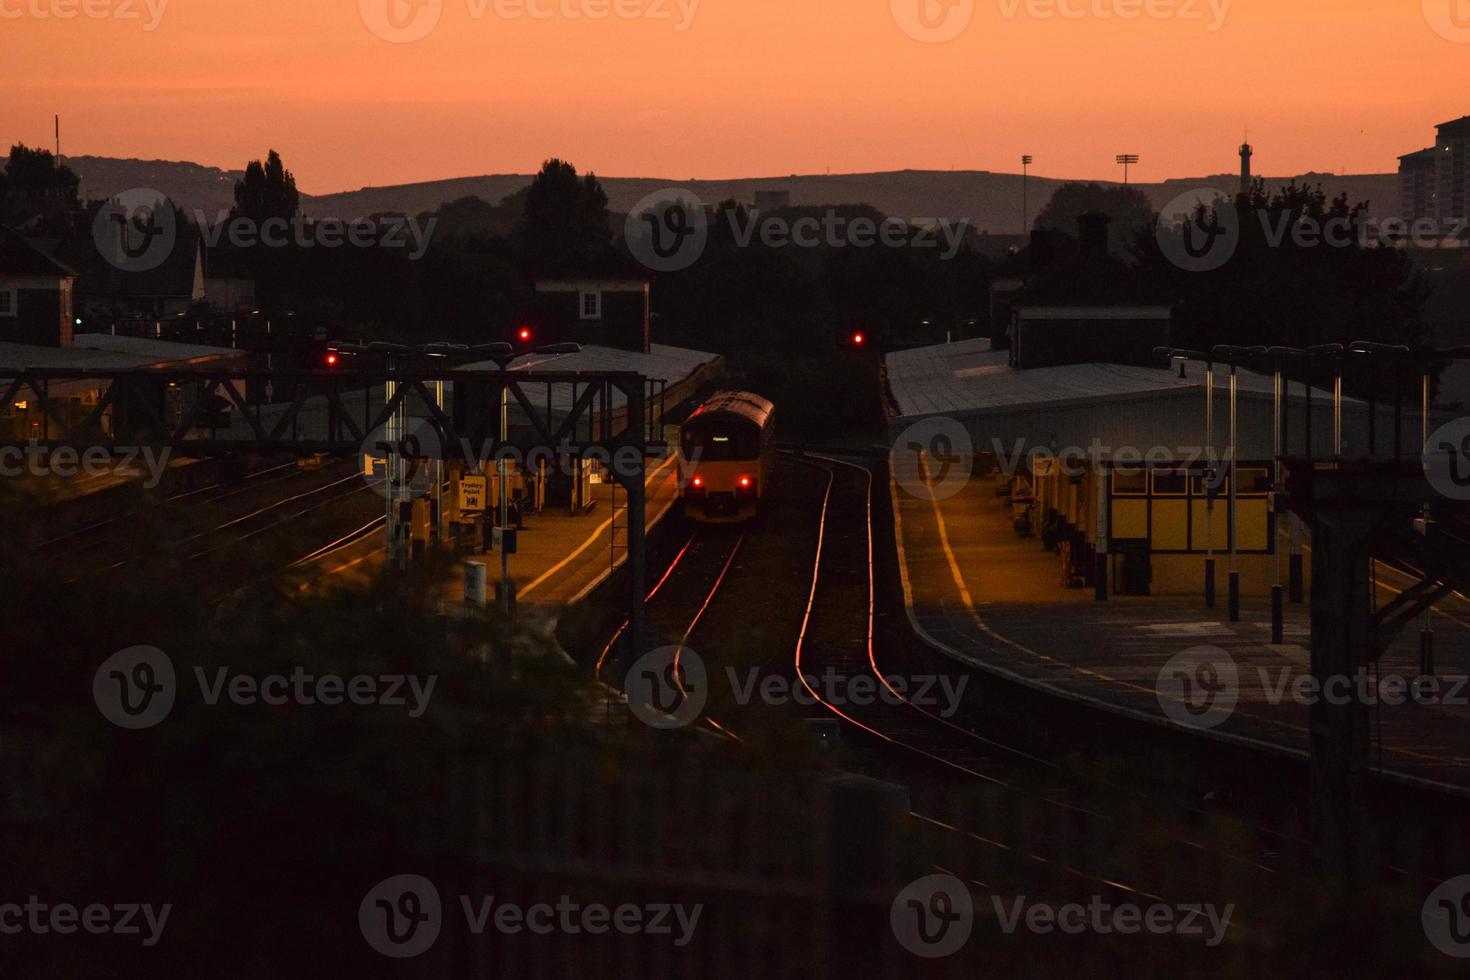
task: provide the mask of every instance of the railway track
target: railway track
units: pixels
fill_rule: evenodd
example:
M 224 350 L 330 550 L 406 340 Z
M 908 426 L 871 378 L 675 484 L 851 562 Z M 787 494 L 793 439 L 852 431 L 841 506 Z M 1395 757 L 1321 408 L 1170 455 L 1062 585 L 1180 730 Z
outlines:
M 789 619 L 797 641 L 787 666 L 821 714 L 838 719 L 860 755 L 857 769 L 911 785 L 912 818 L 917 834 L 945 841 L 941 851 L 952 859 L 934 865 L 980 887 L 1001 893 L 1028 878 L 1009 876 L 1015 868 L 1040 868 L 1062 897 L 1079 889 L 1119 901 L 1235 903 L 1243 908 L 1232 927 L 1233 939 L 1248 938 L 1261 922 L 1290 916 L 1290 902 L 1304 900 L 1322 887 L 1311 864 L 1298 859 L 1311 849 L 1305 838 L 1235 815 L 1110 784 L 1105 776 L 1080 775 L 973 717 L 948 716 L 908 695 L 896 680 L 923 670 L 971 673 L 911 644 L 893 644 L 874 621 L 880 610 L 874 538 L 874 471 L 868 466 L 831 455 L 809 454 L 795 461 L 821 474 L 820 503 L 803 502 L 801 520 L 816 523 L 815 546 L 800 616 Z M 724 656 L 734 657 L 733 611 L 718 599 L 722 591 L 755 589 L 755 571 L 742 571 L 736 559 L 747 539 L 701 531 L 690 535 L 648 594 L 650 616 L 664 642 L 706 650 L 713 669 Z M 830 671 L 842 683 L 860 677 L 880 687 L 887 697 L 858 704 L 837 702 L 813 677 Z M 1145 856 L 1125 869 L 1104 854 L 1090 864 L 1064 844 L 1084 839 L 1118 841 Z M 712 729 L 734 737 L 754 723 L 747 709 L 722 706 Z M 950 791 L 987 796 L 992 802 L 974 807 L 945 805 Z M 597 659 L 597 675 L 603 678 L 625 622 Z M 1403 869 L 1385 865 L 1381 870 L 1402 885 L 1408 878 Z M 1032 820 L 1020 823 L 1008 817 L 1017 801 Z M 783 552 L 797 540 L 786 531 Z M 718 621 L 703 636 L 706 618 Z M 1142 812 L 1143 826 L 1130 825 Z
M 1000 820 L 992 825 L 976 824 L 977 813 L 958 819 L 927 804 L 916 804 L 911 816 L 918 826 L 963 841 L 960 851 L 1002 853 L 1011 861 L 1047 866 L 1054 879 L 1082 882 L 1097 893 L 1117 898 L 1163 902 L 1166 894 L 1192 902 L 1200 900 L 1204 884 L 1186 877 L 1162 882 L 1123 879 L 1112 868 L 1088 868 L 1057 858 L 1051 845 L 1057 836 L 1079 839 L 1117 834 L 1120 820 L 1091 803 L 1089 789 L 1057 776 L 1055 764 L 1022 747 L 975 732 L 910 697 L 895 683 L 903 674 L 892 669 L 875 637 L 876 590 L 873 545 L 873 473 L 867 466 L 830 456 L 808 455 L 801 461 L 824 471 L 827 477 L 807 607 L 796 641 L 793 666 L 811 697 L 879 751 L 895 752 L 995 794 L 1021 798 L 1032 811 L 1045 817 L 1048 833 L 1025 832 Z M 1252 853 L 1214 851 L 1203 843 L 1175 835 L 1166 843 L 1181 867 L 1196 866 L 1202 859 L 1227 862 L 1237 869 L 1232 881 L 1250 880 L 1254 897 L 1266 895 L 1289 877 L 1298 885 L 1306 880 L 1283 872 Z M 889 697 L 841 704 L 807 680 L 812 674 L 835 671 L 845 681 L 837 687 L 852 691 L 854 678 L 863 677 L 882 687 Z M 960 867 L 942 869 L 992 890 L 1000 884 Z M 1030 785 L 1040 774 L 1045 791 Z M 1222 901 L 1238 901 L 1242 896 L 1219 896 Z M 977 862 L 994 868 L 994 860 Z
M 705 529 L 693 532 L 645 598 L 648 621 L 659 637 L 658 645 L 677 647 L 672 664 L 672 677 L 681 698 L 687 699 L 690 692 L 684 687 L 682 657 L 702 620 L 726 581 L 745 540 L 745 532 L 736 532 L 733 536 Z M 629 627 L 626 618 L 603 649 L 595 666 L 596 677 L 620 690 L 624 687 L 620 677 L 615 684 L 605 676 L 612 652 Z M 701 715 L 700 722 L 721 735 L 738 739 L 734 732 L 706 712 Z
M 246 494 L 258 492 L 261 488 L 300 476 L 301 472 L 293 462 L 251 471 L 237 484 L 216 483 L 164 497 L 161 504 L 178 506 L 192 512 L 206 507 L 213 506 Z M 44 556 L 56 550 L 58 546 L 67 545 L 66 557 L 72 558 L 101 549 L 114 542 L 107 532 L 120 528 L 131 515 L 121 514 L 102 519 L 53 537 L 35 543 L 30 549 L 33 556 Z
M 43 542 L 38 560 L 52 564 L 64 563 L 77 570 L 67 578 L 68 584 L 158 562 L 175 567 L 173 574 L 205 575 L 211 578 L 232 579 L 230 559 L 243 545 L 268 542 L 269 549 L 292 551 L 282 537 L 301 527 L 300 535 L 312 540 L 281 565 L 280 571 L 297 568 L 355 543 L 383 524 L 380 516 L 343 534 L 336 509 L 371 490 L 348 463 L 329 463 L 320 471 L 301 471 L 294 462 L 254 471 L 241 484 L 214 484 L 167 497 L 160 503 L 168 509 L 167 528 L 181 526 L 194 528 L 176 536 L 148 538 L 140 548 L 138 537 L 144 534 L 133 527 L 134 540 L 127 539 L 129 515 L 119 515 Z M 249 581 L 257 583 L 271 577 L 252 567 Z

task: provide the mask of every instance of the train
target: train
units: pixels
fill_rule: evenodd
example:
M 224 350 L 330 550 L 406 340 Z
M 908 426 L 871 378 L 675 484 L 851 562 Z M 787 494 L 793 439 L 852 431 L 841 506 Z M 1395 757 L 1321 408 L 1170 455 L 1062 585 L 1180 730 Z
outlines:
M 761 499 L 768 489 L 774 450 L 774 403 L 758 395 L 742 391 L 720 391 L 710 397 L 691 413 L 680 428 L 680 493 L 685 517 L 698 523 L 732 523 L 753 520 L 761 515 Z

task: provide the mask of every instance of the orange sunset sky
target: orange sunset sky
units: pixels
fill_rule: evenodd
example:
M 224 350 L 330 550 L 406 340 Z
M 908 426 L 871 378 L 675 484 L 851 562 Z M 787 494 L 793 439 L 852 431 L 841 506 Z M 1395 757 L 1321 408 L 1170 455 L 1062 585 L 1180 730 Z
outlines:
M 931 17 L 970 17 L 962 32 L 947 43 L 922 43 L 898 26 L 919 0 L 644 0 L 0 0 L 0 140 L 52 146 L 52 113 L 63 116 L 63 153 L 186 160 L 233 169 L 275 147 L 308 193 L 494 172 L 530 172 L 552 154 L 604 175 L 709 178 L 917 168 L 1017 171 L 1021 153 L 1035 154 L 1034 174 L 1115 179 L 1114 153 L 1140 153 L 1139 181 L 1232 171 L 1243 128 L 1249 127 L 1260 173 L 1392 171 L 1398 155 L 1433 143 L 1433 124 L 1470 113 L 1470 0 L 1057 0 L 1078 16 L 1042 16 L 1048 0 L 927 0 Z M 403 24 L 419 14 L 439 17 L 426 38 L 396 44 L 369 29 L 391 10 Z M 623 10 L 598 20 L 562 13 L 599 5 Z M 1117 16 L 1152 4 L 1158 16 Z M 531 17 L 526 2 L 552 17 Z

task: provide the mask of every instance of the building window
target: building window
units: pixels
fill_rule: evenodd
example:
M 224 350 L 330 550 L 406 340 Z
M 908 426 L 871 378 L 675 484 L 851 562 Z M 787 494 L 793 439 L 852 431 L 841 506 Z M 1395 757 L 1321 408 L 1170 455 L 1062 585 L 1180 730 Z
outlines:
M 18 290 L 14 287 L 0 287 L 0 317 L 18 317 Z
M 580 320 L 597 320 L 602 318 L 602 295 L 600 291 L 581 291 L 580 296 Z

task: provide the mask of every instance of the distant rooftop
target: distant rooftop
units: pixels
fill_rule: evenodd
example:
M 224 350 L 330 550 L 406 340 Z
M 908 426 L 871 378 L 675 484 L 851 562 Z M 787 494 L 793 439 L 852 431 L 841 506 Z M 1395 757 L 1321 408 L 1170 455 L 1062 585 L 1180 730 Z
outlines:
M 50 256 L 13 231 L 0 226 L 0 276 L 61 278 L 74 277 L 78 274 L 74 269 Z

